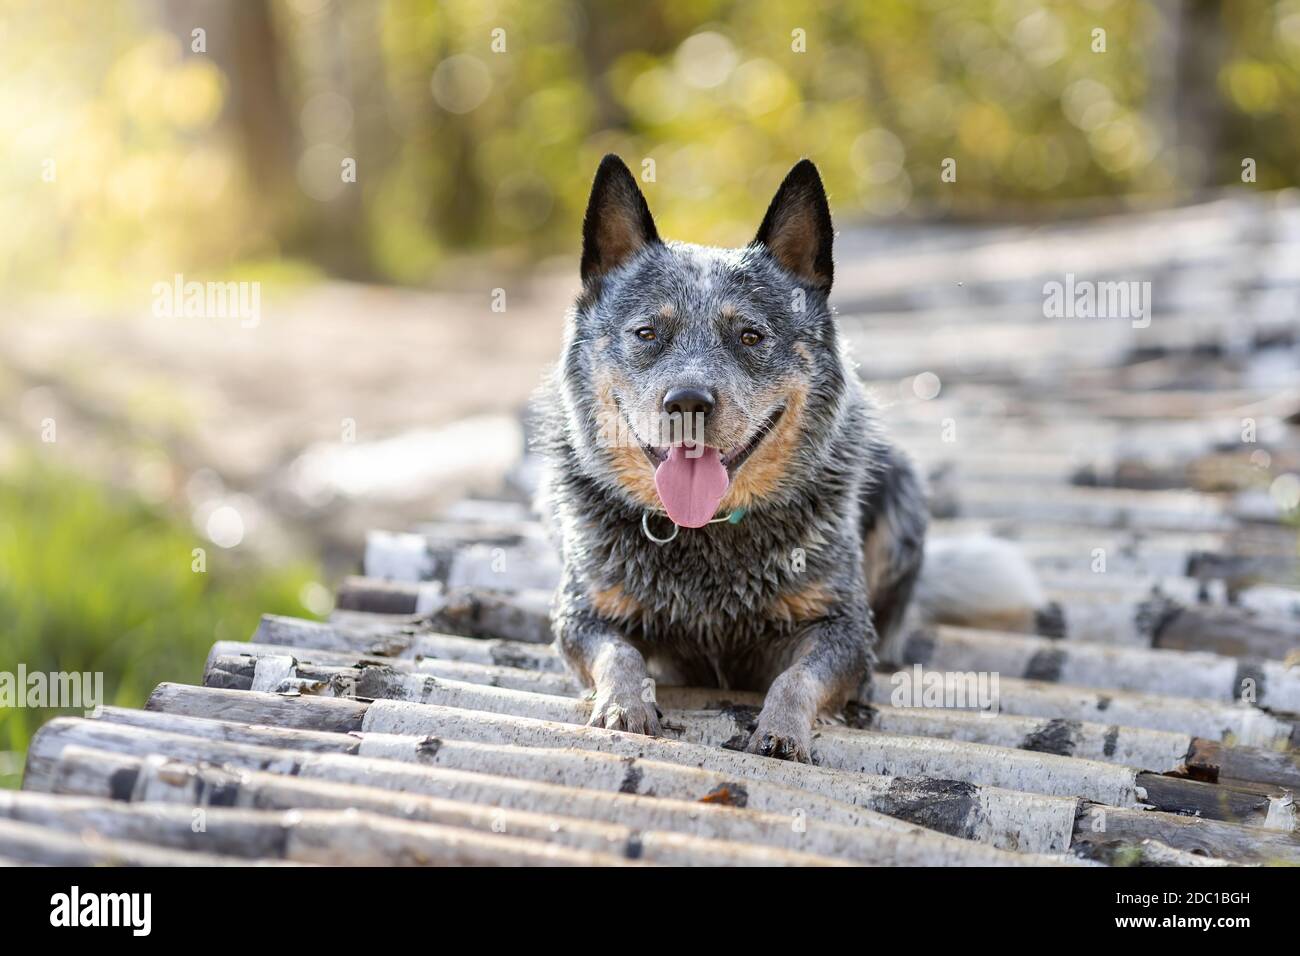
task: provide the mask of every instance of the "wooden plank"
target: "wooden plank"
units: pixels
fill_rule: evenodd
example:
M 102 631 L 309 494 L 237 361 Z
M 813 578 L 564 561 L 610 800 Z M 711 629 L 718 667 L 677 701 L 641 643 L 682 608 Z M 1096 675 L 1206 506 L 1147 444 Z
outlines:
M 250 866 L 249 860 L 209 853 L 187 852 L 163 848 L 136 841 L 106 838 L 93 833 L 70 833 L 35 824 L 0 818 L 0 856 L 22 865 L 63 866 L 67 867 L 116 866 L 174 867 L 183 866 Z M 285 865 L 274 861 L 256 861 L 258 865 Z
M 872 827 L 898 827 L 893 817 L 952 835 L 1018 849 L 1045 852 L 1066 849 L 1076 801 L 940 779 L 874 775 L 775 761 L 726 749 L 702 747 L 666 738 L 653 738 L 596 728 L 518 717 L 380 700 L 373 703 L 368 711 L 369 725 L 361 735 L 351 734 L 336 744 L 345 752 L 360 753 L 360 744 L 369 734 L 387 738 L 368 744 L 368 753 L 381 746 L 389 759 L 420 760 L 425 737 L 597 751 L 627 759 L 648 759 L 714 772 L 723 778 L 766 781 L 865 809 Z M 211 695 L 233 696 L 229 692 L 179 687 L 168 693 L 163 712 L 153 713 L 104 708 L 104 719 L 145 727 L 258 744 L 266 739 L 258 717 L 258 694 L 242 693 L 247 709 L 242 723 L 213 728 L 200 716 L 211 711 Z M 313 698 L 299 698 L 296 725 L 311 727 Z M 292 742 L 280 736 L 269 740 L 276 746 L 293 747 Z M 182 722 L 181 726 L 158 723 L 162 717 Z
M 874 814 L 845 806 L 845 814 L 811 793 L 775 812 L 757 805 L 748 781 L 731 780 L 724 790 L 715 786 L 686 799 L 657 791 L 653 796 L 627 789 L 602 787 L 589 779 L 580 787 L 508 774 L 456 770 L 419 763 L 330 754 L 300 753 L 127 727 L 109 727 L 104 721 L 55 720 L 32 741 L 39 772 L 34 781 L 43 791 L 58 787 L 66 775 L 61 758 L 65 751 L 74 759 L 80 748 L 140 758 L 159 757 L 188 764 L 219 763 L 240 773 L 253 771 L 282 779 L 368 787 L 458 801 L 727 839 L 741 837 L 746 841 L 875 864 L 944 864 L 1007 865 L 1069 862 L 1053 857 L 1023 856 L 888 821 L 882 828 L 871 825 Z M 118 787 L 136 786 L 136 778 L 118 777 Z M 634 772 L 645 764 L 614 759 Z M 835 820 L 821 814 L 830 806 Z M 825 834 L 808 839 L 803 834 Z
M 1146 693 L 1158 693 L 1232 703 L 1251 695 L 1260 706 L 1288 712 L 1300 712 L 1300 671 L 1279 661 L 1228 657 L 1201 652 L 1112 647 L 1015 634 L 959 628 L 941 627 L 900 632 L 896 642 L 881 651 L 901 663 L 945 670 L 994 672 L 1022 678 Z
M 117 800 L 89 797 L 60 797 L 49 794 L 0 792 L 0 820 L 20 821 L 59 831 L 158 846 L 162 848 L 252 859 L 279 859 L 300 863 L 355 866 L 431 865 L 454 866 L 625 866 L 635 861 L 635 854 L 609 852 L 611 843 L 598 850 L 573 848 L 511 833 L 497 833 L 422 821 L 417 823 L 357 810 L 296 809 L 290 812 L 215 806 L 199 807 L 169 804 L 135 805 Z M 628 845 L 615 842 L 611 847 L 626 851 Z
M 915 865 L 924 860 L 951 865 L 1053 865 L 1068 861 L 1038 855 L 1001 853 L 963 840 L 940 838 L 912 826 L 894 831 L 861 830 L 813 821 L 799 828 L 787 817 L 713 803 L 704 804 L 624 794 L 604 794 L 551 785 L 486 778 L 487 790 L 468 791 L 478 802 L 388 790 L 361 784 L 284 776 L 252 770 L 231 771 L 157 757 L 139 758 L 76 747 L 67 747 L 55 791 L 200 806 L 214 795 L 231 805 L 276 808 L 359 808 L 383 815 L 515 832 L 546 819 L 562 840 L 603 839 L 608 832 L 628 837 L 627 851 L 650 863 L 689 859 L 696 864 L 738 856 L 727 848 L 740 847 L 740 861 L 769 864 L 791 855 L 796 862 L 835 860 L 874 865 Z M 523 798 L 547 809 L 543 812 L 515 809 L 512 804 Z M 636 834 L 652 834 L 652 845 L 635 845 Z M 132 780 L 131 793 L 123 795 L 123 779 Z
M 1294 788 L 1300 785 L 1296 755 L 1247 746 L 1232 746 L 1182 733 L 1054 717 L 1026 717 L 986 710 L 917 705 L 900 707 L 851 703 L 847 712 L 849 725 L 890 733 L 964 741 L 1074 756 L 1164 773 L 1189 774 L 1201 780 L 1216 782 L 1223 766 L 1225 778 Z M 210 656 L 205 686 L 276 692 L 305 684 L 317 695 L 336 694 L 422 702 L 425 697 L 424 675 L 543 694 L 577 696 L 584 691 L 571 676 L 495 665 L 433 659 L 346 665 L 348 655 L 332 653 L 329 666 L 289 660 L 291 676 L 276 686 L 259 686 L 257 674 L 261 663 L 276 656 L 276 647 L 256 653 Z M 705 710 L 746 707 L 755 718 L 763 700 L 762 694 L 702 688 L 657 687 L 658 704 L 674 710 Z M 228 642 L 222 646 L 232 650 L 252 647 Z M 237 682 L 227 675 L 237 671 L 242 675 Z

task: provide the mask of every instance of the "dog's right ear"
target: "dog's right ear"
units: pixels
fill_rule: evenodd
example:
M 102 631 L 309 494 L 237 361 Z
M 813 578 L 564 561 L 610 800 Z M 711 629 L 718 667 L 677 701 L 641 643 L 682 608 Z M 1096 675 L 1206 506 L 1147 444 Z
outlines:
M 581 278 L 585 285 L 618 267 L 645 246 L 660 241 L 647 204 L 633 176 L 621 159 L 613 154 L 607 154 L 601 162 L 595 176 L 583 225 L 583 247 L 581 263 Z
M 833 278 L 832 248 L 834 235 L 826 194 L 816 166 L 806 158 L 794 166 L 783 181 L 769 207 L 753 243 L 767 248 L 781 265 L 797 277 L 825 293 L 829 293 Z

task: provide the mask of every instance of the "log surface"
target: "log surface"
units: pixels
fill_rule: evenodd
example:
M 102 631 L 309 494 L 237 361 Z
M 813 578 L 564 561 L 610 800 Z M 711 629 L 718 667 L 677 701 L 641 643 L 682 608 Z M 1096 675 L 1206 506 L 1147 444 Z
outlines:
M 204 664 L 202 686 L 162 683 L 142 710 L 106 707 L 94 718 L 55 718 L 35 734 L 20 794 L 0 793 L 0 864 L 149 865 L 471 864 L 528 865 L 1110 865 L 1195 866 L 1300 864 L 1295 796 L 1300 787 L 1300 558 L 1291 489 L 1300 467 L 1300 392 L 1293 379 L 1300 203 L 1280 196 L 1221 199 L 1204 205 L 1028 231 L 1007 226 L 973 244 L 942 229 L 918 248 L 890 247 L 881 269 L 879 242 L 845 243 L 837 258 L 836 307 L 866 386 L 882 397 L 881 422 L 929 481 L 932 539 L 994 536 L 1015 542 L 1039 581 L 1042 602 L 1020 621 L 910 620 L 876 653 L 881 663 L 840 713 L 815 729 L 812 765 L 784 763 L 744 752 L 764 690 L 656 686 L 665 734 L 654 739 L 587 726 L 588 694 L 551 646 L 550 604 L 561 561 L 532 508 L 538 462 L 525 457 L 495 498 L 459 501 L 431 521 L 371 531 L 325 622 L 265 615 L 248 643 L 218 641 Z M 1081 276 L 1151 279 L 1160 292 L 1159 319 L 1143 329 L 1121 319 L 1043 319 L 1043 283 L 1059 279 L 1066 263 Z M 995 681 L 990 698 L 965 691 Z

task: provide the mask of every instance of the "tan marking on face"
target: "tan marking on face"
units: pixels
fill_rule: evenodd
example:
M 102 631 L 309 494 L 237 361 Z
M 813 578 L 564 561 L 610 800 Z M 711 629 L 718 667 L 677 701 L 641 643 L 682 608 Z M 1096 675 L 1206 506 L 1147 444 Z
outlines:
M 594 341 L 594 350 L 599 352 L 608 348 L 611 342 L 611 336 L 605 335 Z
M 808 371 L 810 372 L 815 368 L 816 362 L 810 350 L 804 342 L 796 342 L 793 347 L 794 351 L 799 355 Z
M 593 608 L 604 617 L 615 620 L 626 620 L 640 615 L 642 610 L 641 604 L 637 600 L 626 593 L 621 586 L 616 584 L 607 588 L 591 591 L 590 598 Z
M 730 320 L 735 319 L 739 313 L 735 306 L 731 303 L 725 303 L 721 306 L 720 313 L 722 318 Z
M 659 500 L 654 481 L 654 471 L 648 458 L 627 428 L 617 428 L 609 430 L 619 439 L 605 443 L 604 450 L 609 457 L 611 471 L 617 481 L 634 500 L 648 508 L 659 508 Z M 607 373 L 596 380 L 597 410 L 598 420 L 602 422 L 621 423 L 622 413 L 615 399 L 617 376 L 611 373 Z
M 789 623 L 796 623 L 818 619 L 825 615 L 833 599 L 829 589 L 824 585 L 817 582 L 792 593 L 777 596 L 768 606 L 768 614 Z
M 787 475 L 790 463 L 802 436 L 802 418 L 806 401 L 807 382 L 801 378 L 791 378 L 759 401 L 765 407 L 774 406 L 783 396 L 785 404 L 785 410 L 775 428 L 741 466 L 720 505 L 725 512 L 739 507 L 748 508 L 776 490 Z
M 670 319 L 675 317 L 676 313 L 675 307 L 670 303 L 668 303 L 663 305 L 659 311 L 660 316 L 665 319 Z

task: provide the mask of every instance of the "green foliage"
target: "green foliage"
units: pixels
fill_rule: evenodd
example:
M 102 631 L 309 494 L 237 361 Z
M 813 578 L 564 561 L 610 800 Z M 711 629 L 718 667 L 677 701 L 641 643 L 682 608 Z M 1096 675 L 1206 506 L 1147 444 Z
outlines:
M 302 586 L 313 579 L 310 567 L 264 568 L 236 563 L 233 554 L 200 541 L 187 527 L 135 500 L 104 489 L 100 485 L 36 465 L 0 477 L 0 671 L 15 673 L 21 662 L 28 672 L 103 672 L 104 704 L 139 707 L 156 684 L 164 680 L 197 682 L 210 645 L 218 639 L 245 640 L 252 632 L 262 611 L 308 616 L 298 597 Z M 6 762 L 13 772 L 34 729 L 57 712 L 16 707 L 0 709 L 0 749 L 18 753 Z M 206 573 L 193 572 L 193 548 L 206 546 Z M 18 784 L 17 775 L 0 766 L 0 786 Z
M 186 27 L 147 5 L 10 1 L 22 11 L 0 35 L 0 131 L 11 147 L 0 185 L 0 212 L 12 227 L 0 241 L 0 281 L 146 283 L 184 269 L 221 270 L 248 259 L 300 258 L 345 275 L 421 283 L 451 254 L 484 249 L 525 258 L 573 247 L 591 174 L 601 154 L 617 150 L 642 177 L 665 233 L 734 244 L 748 239 L 777 180 L 799 155 L 819 161 L 842 221 L 917 215 L 1002 216 L 1044 212 L 1057 202 L 1106 196 L 1174 201 L 1203 189 L 1240 185 L 1243 159 L 1258 164 L 1256 189 L 1296 185 L 1300 162 L 1300 0 L 1219 5 L 1093 0 L 1070 5 L 1013 0 L 681 0 L 636 4 L 599 0 L 389 0 L 360 4 L 257 0 L 211 7 L 209 49 L 195 54 Z M 56 184 L 38 178 L 45 158 L 59 161 Z M 275 50 L 273 70 L 258 71 L 258 49 Z M 957 183 L 939 177 L 944 159 L 957 160 Z M 345 161 L 356 163 L 355 183 L 339 178 Z

